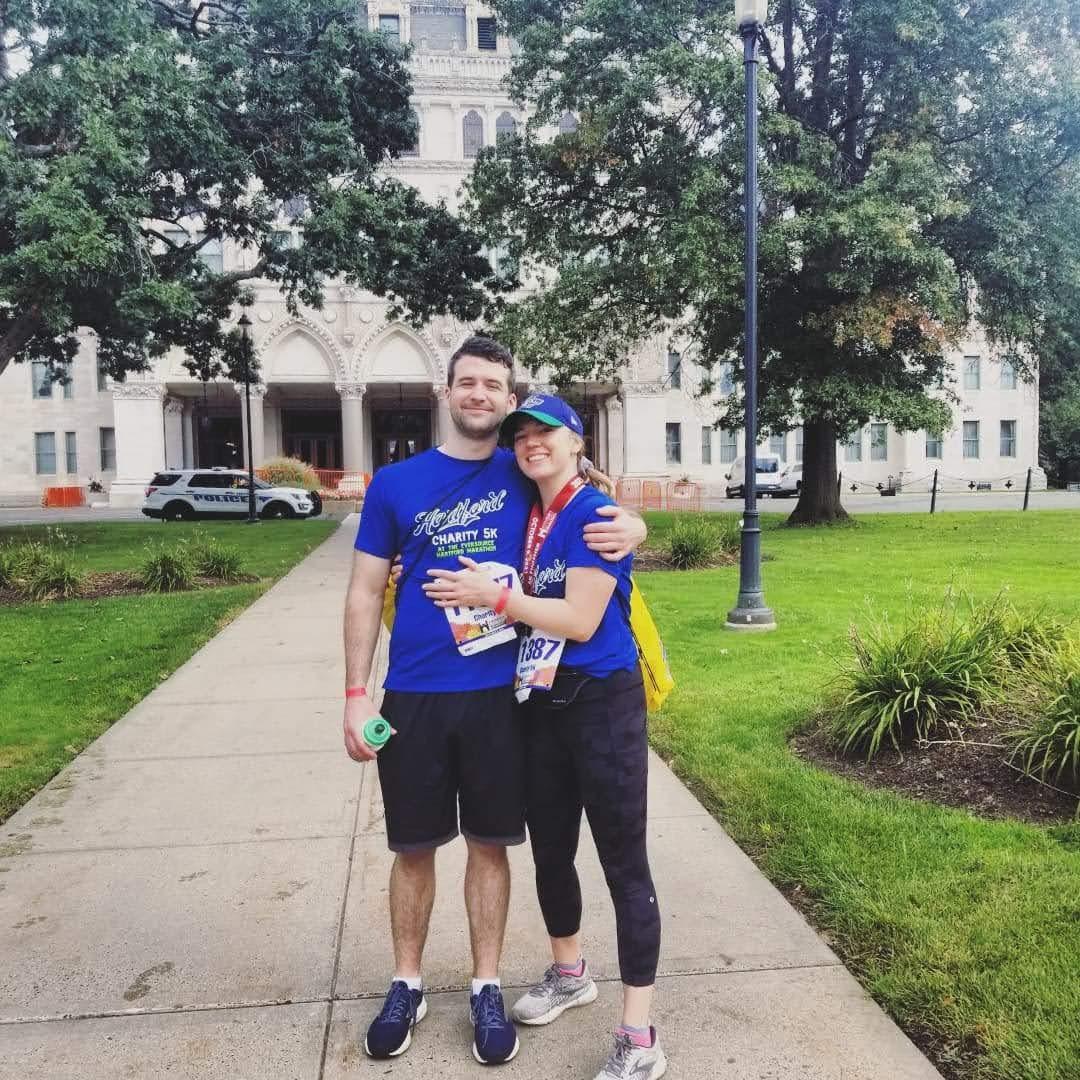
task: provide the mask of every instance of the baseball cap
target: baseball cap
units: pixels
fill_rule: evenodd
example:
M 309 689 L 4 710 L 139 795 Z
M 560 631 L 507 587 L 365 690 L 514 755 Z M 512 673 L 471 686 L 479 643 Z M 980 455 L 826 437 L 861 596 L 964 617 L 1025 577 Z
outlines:
M 535 393 L 529 395 L 515 410 L 508 414 L 502 425 L 502 434 L 508 436 L 514 431 L 522 416 L 526 416 L 551 427 L 565 427 L 579 436 L 584 437 L 584 431 L 582 421 L 574 409 L 562 399 L 556 396 Z

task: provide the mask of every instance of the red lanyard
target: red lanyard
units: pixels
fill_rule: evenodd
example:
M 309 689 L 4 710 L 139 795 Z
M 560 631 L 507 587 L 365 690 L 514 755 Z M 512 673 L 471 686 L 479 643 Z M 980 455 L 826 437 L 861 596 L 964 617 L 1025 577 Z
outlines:
M 564 509 L 578 491 L 584 486 L 586 481 L 579 475 L 575 475 L 563 488 L 551 503 L 546 513 L 542 513 L 541 507 L 538 503 L 532 507 L 527 528 L 521 578 L 525 593 L 533 595 L 538 557 L 543 544 L 553 527 L 559 512 Z

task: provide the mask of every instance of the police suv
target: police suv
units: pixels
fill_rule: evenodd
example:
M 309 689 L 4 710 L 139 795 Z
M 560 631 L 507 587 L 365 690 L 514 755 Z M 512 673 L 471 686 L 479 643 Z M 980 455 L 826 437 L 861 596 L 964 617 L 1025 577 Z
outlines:
M 163 471 L 156 474 L 146 489 L 142 513 L 151 518 L 180 521 L 198 518 L 243 518 L 248 514 L 248 475 L 245 471 L 215 468 L 202 470 L 186 469 Z M 321 513 L 322 503 L 318 492 L 286 487 L 276 487 L 256 477 L 255 482 L 255 509 L 261 518 L 284 518 L 313 517 Z

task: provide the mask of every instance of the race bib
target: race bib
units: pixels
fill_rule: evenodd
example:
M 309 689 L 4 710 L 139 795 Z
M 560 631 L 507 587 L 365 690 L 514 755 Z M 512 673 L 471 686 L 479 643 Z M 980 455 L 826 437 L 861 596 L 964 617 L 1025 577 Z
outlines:
M 460 607 L 444 609 L 452 633 L 459 652 L 463 656 L 470 656 L 515 639 L 516 630 L 512 621 L 506 614 L 498 614 L 491 608 Z M 520 581 L 517 571 L 513 567 L 495 562 L 478 563 L 478 569 L 514 591 L 520 591 Z
M 552 687 L 566 642 L 566 638 L 556 637 L 531 628 L 520 642 L 515 679 L 515 696 L 520 703 L 526 701 L 534 690 L 549 692 Z

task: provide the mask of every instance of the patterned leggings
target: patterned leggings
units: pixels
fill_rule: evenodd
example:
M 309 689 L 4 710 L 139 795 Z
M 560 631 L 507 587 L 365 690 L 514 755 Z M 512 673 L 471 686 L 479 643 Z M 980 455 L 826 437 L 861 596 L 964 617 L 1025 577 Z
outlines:
M 598 678 L 560 673 L 550 694 L 534 694 L 526 706 L 527 784 L 527 821 L 534 858 L 538 898 L 550 937 L 567 937 L 579 932 L 582 912 L 581 890 L 575 866 L 582 812 L 586 813 L 615 908 L 621 981 L 630 986 L 650 986 L 655 980 L 661 935 L 660 915 L 646 853 L 647 746 L 645 701 L 639 670 Z

